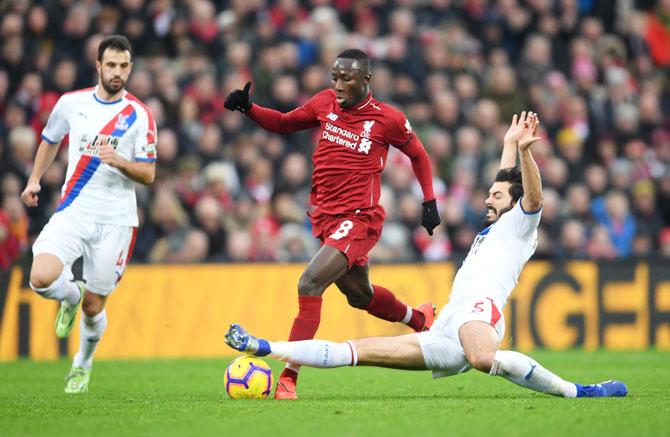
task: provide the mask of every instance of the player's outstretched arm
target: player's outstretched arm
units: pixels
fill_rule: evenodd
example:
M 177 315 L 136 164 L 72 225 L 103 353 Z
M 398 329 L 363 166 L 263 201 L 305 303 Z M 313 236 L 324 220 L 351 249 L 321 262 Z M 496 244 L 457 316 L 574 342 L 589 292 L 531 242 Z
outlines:
M 242 90 L 238 89 L 228 94 L 224 102 L 224 106 L 231 111 L 237 110 L 244 113 L 251 119 L 266 130 L 277 133 L 284 134 L 290 133 L 319 126 L 319 121 L 312 112 L 307 110 L 304 106 L 285 114 L 279 111 L 263 107 L 252 103 L 249 92 L 251 86 L 251 82 L 247 82 Z
M 25 188 L 21 195 L 22 201 L 29 207 L 34 207 L 38 205 L 38 194 L 41 190 L 40 182 L 41 178 L 49 167 L 53 162 L 58 152 L 60 146 L 60 142 L 52 144 L 44 140 L 42 140 L 38 148 L 34 162 L 34 166 Z
M 527 118 L 531 118 L 534 113 L 524 111 L 519 115 L 515 114 L 503 140 L 503 149 L 500 164 L 500 169 L 508 168 L 516 166 L 518 142 L 523 133 L 523 127 Z
M 532 116 L 526 118 L 523 124 L 523 133 L 519 139 L 518 146 L 522 176 L 522 183 L 524 191 L 524 195 L 521 200 L 523 209 L 528 212 L 536 211 L 540 209 L 542 204 L 542 187 L 539 169 L 533 157 L 530 149 L 532 145 L 541 139 L 537 135 L 539 124 L 539 120 L 536 114 L 532 114 Z

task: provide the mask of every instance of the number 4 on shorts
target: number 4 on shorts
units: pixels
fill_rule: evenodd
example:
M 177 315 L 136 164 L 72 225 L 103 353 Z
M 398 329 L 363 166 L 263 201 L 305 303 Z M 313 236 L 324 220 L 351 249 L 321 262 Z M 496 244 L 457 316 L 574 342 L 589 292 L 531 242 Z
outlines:
M 117 261 L 115 265 L 118 267 L 123 266 L 124 261 L 123 258 L 123 252 L 122 250 L 119 254 Z

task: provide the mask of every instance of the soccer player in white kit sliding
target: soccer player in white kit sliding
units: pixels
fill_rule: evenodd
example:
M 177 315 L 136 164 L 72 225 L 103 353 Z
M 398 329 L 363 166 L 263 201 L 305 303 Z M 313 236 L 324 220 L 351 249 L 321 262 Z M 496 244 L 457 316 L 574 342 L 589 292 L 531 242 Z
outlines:
M 367 365 L 412 370 L 432 370 L 434 377 L 450 376 L 467 371 L 472 367 L 495 376 L 501 376 L 514 383 L 536 391 L 564 397 L 586 397 L 625 396 L 628 388 L 620 381 L 607 381 L 599 384 L 583 385 L 566 381 L 544 368 L 533 359 L 521 353 L 499 349 L 505 328 L 502 310 L 520 275 L 522 268 L 535 251 L 542 206 L 542 188 L 539 170 L 529 148 L 538 140 L 537 133 L 539 122 L 536 114 L 523 112 L 519 117 L 515 115 L 505 136 L 500 169 L 486 199 L 487 212 L 485 220 L 487 227 L 477 235 L 465 260 L 455 277 L 449 302 L 443 309 L 430 330 L 405 336 L 366 338 L 339 343 L 317 340 L 290 342 L 273 342 L 253 337 L 237 324 L 232 324 L 226 336 L 226 343 L 235 349 L 258 356 L 268 356 L 281 360 L 308 366 L 325 368 L 345 366 Z M 516 167 L 517 149 L 520 160 L 520 170 Z
M 33 171 L 21 196 L 28 207 L 37 206 L 40 189 L 40 179 L 56 157 L 62 139 L 69 133 L 68 164 L 66 179 L 56 211 L 33 244 L 34 257 L 30 275 L 30 287 L 43 297 L 61 301 L 55 326 L 57 337 L 62 338 L 69 336 L 79 305 L 83 312 L 80 325 L 80 345 L 66 380 L 65 393 L 79 393 L 88 391 L 93 353 L 107 326 L 105 306 L 107 298 L 121 278 L 132 254 L 138 223 L 134 183 L 151 184 L 155 176 L 157 132 L 154 119 L 149 108 L 124 89 L 133 67 L 130 42 L 123 36 L 111 35 L 100 43 L 96 65 L 99 79 L 97 86 L 64 94 L 57 102 L 42 133 L 42 140 L 37 151 Z M 71 264 L 83 255 L 83 276 L 86 282 L 71 282 Z

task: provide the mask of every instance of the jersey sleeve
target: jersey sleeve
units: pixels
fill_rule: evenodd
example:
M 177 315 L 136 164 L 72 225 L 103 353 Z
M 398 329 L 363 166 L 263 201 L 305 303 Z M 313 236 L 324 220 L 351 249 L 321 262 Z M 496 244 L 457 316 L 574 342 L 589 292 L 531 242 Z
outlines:
M 410 158 L 413 170 L 421 187 L 424 198 L 424 202 L 435 199 L 431 164 L 430 159 L 423 145 L 418 137 L 413 132 L 410 124 L 403 113 L 395 111 L 386 133 L 386 142 L 398 148 L 406 155 Z
M 540 222 L 542 207 L 536 211 L 525 211 L 522 206 L 520 198 L 514 207 L 507 213 L 503 215 L 503 217 L 508 216 L 507 222 L 511 232 L 518 238 L 526 239 L 530 237 L 537 228 Z
M 315 95 L 311 98 L 302 106 L 287 113 L 283 113 L 274 109 L 266 108 L 256 104 L 252 104 L 251 110 L 246 113 L 249 118 L 265 129 L 274 133 L 285 134 L 291 133 L 302 130 L 318 127 L 320 124 L 316 114 L 317 108 L 324 99 L 325 94 L 322 92 Z
M 145 116 L 141 118 L 134 140 L 134 160 L 138 162 L 155 162 L 157 158 L 157 152 L 156 148 L 157 142 L 157 130 L 155 120 L 151 111 L 148 107 L 144 106 L 143 108 Z
M 66 110 L 67 102 L 61 97 L 57 102 L 49 116 L 47 123 L 41 134 L 41 139 L 51 144 L 58 144 L 69 131 L 69 124 L 67 120 L 67 108 Z
M 410 122 L 402 112 L 395 110 L 391 111 L 390 119 L 385 134 L 385 139 L 386 143 L 396 147 L 401 148 L 410 142 L 414 135 Z

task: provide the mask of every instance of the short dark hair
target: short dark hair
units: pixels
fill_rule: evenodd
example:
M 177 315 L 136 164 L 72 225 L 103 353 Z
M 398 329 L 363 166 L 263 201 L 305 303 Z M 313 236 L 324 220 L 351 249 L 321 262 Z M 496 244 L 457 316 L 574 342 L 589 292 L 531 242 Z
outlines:
M 368 72 L 371 70 L 371 61 L 367 54 L 363 51 L 358 49 L 346 49 L 337 56 L 337 58 L 351 59 L 359 61 Z
M 521 171 L 518 167 L 510 167 L 508 168 L 500 169 L 496 175 L 495 182 L 509 182 L 511 185 L 509 189 L 509 193 L 511 196 L 514 202 L 516 202 L 520 199 L 523 194 L 522 176 Z
M 97 60 L 102 62 L 103 55 L 106 49 L 111 49 L 119 51 L 128 51 L 132 57 L 132 50 L 131 45 L 129 41 L 125 36 L 121 35 L 110 35 L 105 38 L 100 44 L 98 50 L 98 56 Z

